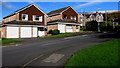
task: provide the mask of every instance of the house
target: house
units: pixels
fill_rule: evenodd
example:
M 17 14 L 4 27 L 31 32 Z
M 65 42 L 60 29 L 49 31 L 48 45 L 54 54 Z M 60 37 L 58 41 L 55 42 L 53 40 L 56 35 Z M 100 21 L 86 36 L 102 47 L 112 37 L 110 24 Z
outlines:
M 79 15 L 80 16 L 71 6 L 67 6 L 69 7 L 65 7 L 60 9 L 54 10 L 48 13 L 49 19 L 48 24 L 47 22 L 48 26 L 48 31 L 51 30 L 56 30 L 54 29 L 60 30 L 60 33 L 64 33 L 75 32 L 79 32 L 80 28 L 79 17 L 80 19 Z
M 80 16 L 80 22 L 81 22 L 84 27 L 85 25 L 85 23 L 88 22 L 92 21 L 103 22 L 104 20 L 104 15 L 101 13 L 95 12 L 97 13 L 84 14 L 81 13 Z
M 38 6 L 34 4 L 31 4 L 18 10 L 9 15 L 4 17 L 3 20 L 4 18 L 2 26 L 2 37 L 9 38 L 29 38 L 33 37 L 44 36 L 46 35 L 47 19 L 48 15 L 43 12 Z

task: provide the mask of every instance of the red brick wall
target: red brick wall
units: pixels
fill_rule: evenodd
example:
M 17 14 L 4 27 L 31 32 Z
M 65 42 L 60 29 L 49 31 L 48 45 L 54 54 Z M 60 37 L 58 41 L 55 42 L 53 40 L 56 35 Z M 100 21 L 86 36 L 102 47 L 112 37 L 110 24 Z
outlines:
M 67 17 L 67 19 L 71 19 L 71 16 L 76 16 L 76 21 L 78 21 L 78 14 L 71 8 L 69 8 L 69 9 L 64 12 L 63 11 L 62 17 L 63 19 L 65 14 Z
M 43 13 L 36 8 L 35 6 L 32 6 L 20 12 L 19 16 L 19 20 L 22 20 L 22 14 L 28 14 L 28 21 L 33 21 L 33 15 L 43 16 L 42 19 L 43 19 L 42 22 L 36 22 L 38 23 L 45 24 L 44 21 L 44 13 Z

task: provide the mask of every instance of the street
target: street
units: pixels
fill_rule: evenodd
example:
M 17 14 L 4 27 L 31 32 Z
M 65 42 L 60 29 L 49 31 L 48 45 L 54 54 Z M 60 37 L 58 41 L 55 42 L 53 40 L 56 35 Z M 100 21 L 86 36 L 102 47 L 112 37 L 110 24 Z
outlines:
M 102 33 L 98 33 L 96 34 L 89 34 L 77 36 L 69 37 L 59 38 L 43 39 L 36 38 L 28 39 L 23 39 L 24 42 L 19 43 L 18 42 L 19 46 L 7 47 L 3 48 L 2 52 L 3 62 L 3 66 L 18 66 L 22 67 L 27 66 L 64 66 L 67 60 L 76 52 L 84 48 L 85 48 L 98 44 L 108 41 L 113 40 L 111 37 L 111 39 L 109 38 L 101 38 L 97 37 Z

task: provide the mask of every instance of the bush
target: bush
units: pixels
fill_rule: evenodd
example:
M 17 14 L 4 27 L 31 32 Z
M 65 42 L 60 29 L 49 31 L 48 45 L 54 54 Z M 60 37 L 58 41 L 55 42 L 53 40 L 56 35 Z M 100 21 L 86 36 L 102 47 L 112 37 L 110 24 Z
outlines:
M 60 31 L 58 30 L 53 30 L 53 31 L 52 35 L 56 35 L 60 33 Z
M 89 31 L 97 31 L 98 27 L 98 22 L 96 21 L 89 21 L 91 22 L 87 22 L 86 25 L 86 30 Z
M 52 34 L 53 30 L 49 30 L 48 34 Z
M 49 34 L 56 35 L 60 33 L 60 31 L 58 30 L 51 30 L 47 33 Z
M 86 28 L 85 27 L 81 27 L 80 30 L 81 31 L 86 31 Z

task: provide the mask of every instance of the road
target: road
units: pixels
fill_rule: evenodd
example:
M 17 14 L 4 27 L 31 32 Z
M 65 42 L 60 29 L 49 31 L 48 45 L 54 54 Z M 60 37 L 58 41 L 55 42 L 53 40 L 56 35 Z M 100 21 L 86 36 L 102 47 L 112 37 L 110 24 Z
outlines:
M 18 43 L 16 43 L 20 45 L 19 46 L 5 47 L 4 47 L 2 51 L 4 52 L 2 52 L 3 62 L 3 66 L 20 66 L 21 68 L 27 66 L 64 66 L 64 65 L 69 58 L 77 51 L 81 50 L 81 49 L 85 48 L 98 44 L 108 41 L 112 40 L 114 39 L 104 38 L 99 38 L 100 33 L 96 34 L 90 34 L 77 36 L 69 37 L 60 38 L 46 39 L 32 38 L 34 39 L 21 39 L 25 41 L 24 42 Z

